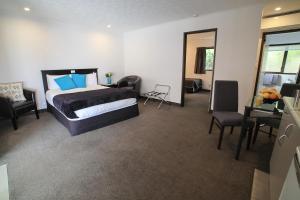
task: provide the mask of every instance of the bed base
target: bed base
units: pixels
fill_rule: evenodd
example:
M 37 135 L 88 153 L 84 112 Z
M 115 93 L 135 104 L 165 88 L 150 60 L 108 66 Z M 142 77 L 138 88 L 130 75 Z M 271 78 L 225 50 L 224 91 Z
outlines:
M 118 122 L 132 118 L 139 115 L 139 113 L 138 104 L 137 104 L 117 110 L 109 112 L 96 116 L 85 119 L 74 121 L 69 120 L 60 112 L 57 109 L 52 106 L 48 104 L 48 111 L 50 111 L 58 121 L 64 125 L 69 131 L 72 136 L 78 135 L 86 132 L 110 125 Z

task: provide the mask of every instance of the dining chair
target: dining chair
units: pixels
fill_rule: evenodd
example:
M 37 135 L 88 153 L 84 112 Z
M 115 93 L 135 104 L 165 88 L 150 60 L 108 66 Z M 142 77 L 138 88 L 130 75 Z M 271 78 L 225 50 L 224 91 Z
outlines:
M 259 131 L 264 132 L 266 132 L 261 130 L 260 129 L 260 128 L 268 126 L 269 127 L 269 131 L 268 133 L 270 138 L 272 135 L 273 128 L 278 129 L 280 125 L 281 118 L 281 114 L 275 112 L 265 117 L 258 117 L 256 120 L 256 122 L 254 134 L 252 144 L 255 144 L 257 137 Z M 285 97 L 290 97 L 294 96 L 295 91 L 300 89 L 300 84 L 296 84 L 284 83 L 281 88 L 280 93 L 282 97 L 287 96 Z M 279 109 L 283 110 L 284 108 L 284 103 L 282 99 L 282 98 L 278 101 L 277 105 L 277 109 Z
M 215 83 L 214 88 L 213 109 L 212 118 L 209 130 L 209 134 L 211 134 L 212 129 L 214 122 L 220 129 L 220 133 L 219 140 L 217 148 L 220 149 L 221 147 L 225 127 L 231 127 L 231 135 L 235 126 L 242 126 L 243 119 L 243 115 L 238 112 L 238 81 L 220 80 L 216 80 Z M 248 131 L 252 131 L 254 124 L 250 126 Z

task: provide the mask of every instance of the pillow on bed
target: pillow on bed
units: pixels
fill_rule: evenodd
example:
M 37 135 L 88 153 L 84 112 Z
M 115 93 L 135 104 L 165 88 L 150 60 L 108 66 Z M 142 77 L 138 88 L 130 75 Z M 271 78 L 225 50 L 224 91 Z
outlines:
M 64 74 L 66 75 L 46 75 L 47 79 L 48 88 L 49 90 L 60 89 L 60 88 L 56 82 L 55 81 L 56 78 L 62 77 L 67 75 L 69 74 Z
M 98 85 L 97 78 L 97 74 L 96 73 L 92 73 L 90 74 L 86 74 L 86 85 L 89 86 L 93 86 Z
M 65 75 L 65 76 L 54 79 L 56 83 L 57 83 L 61 90 L 67 90 L 76 88 L 76 86 L 74 82 L 70 76 L 69 75 Z
M 71 77 L 75 84 L 77 88 L 86 88 L 86 75 L 84 74 L 71 74 Z

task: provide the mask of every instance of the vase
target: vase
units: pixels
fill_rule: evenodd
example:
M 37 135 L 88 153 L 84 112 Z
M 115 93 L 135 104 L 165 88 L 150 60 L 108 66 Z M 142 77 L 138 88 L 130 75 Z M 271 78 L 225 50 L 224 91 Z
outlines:
M 106 77 L 107 79 L 107 84 L 110 85 L 112 84 L 112 78 L 110 77 Z

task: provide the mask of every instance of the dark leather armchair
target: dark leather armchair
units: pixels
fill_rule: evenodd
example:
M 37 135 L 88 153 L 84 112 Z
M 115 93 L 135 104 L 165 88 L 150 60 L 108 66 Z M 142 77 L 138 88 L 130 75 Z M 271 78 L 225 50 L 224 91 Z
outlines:
M 124 77 L 117 82 L 118 89 L 119 88 L 125 88 L 123 87 L 131 89 L 137 92 L 138 96 L 140 96 L 141 79 L 140 77 L 135 75 L 130 75 L 132 76 L 128 76 Z
M 35 111 L 36 118 L 39 119 L 39 115 L 36 104 L 35 96 L 35 92 L 23 88 L 23 92 L 26 99 L 26 101 L 13 102 L 9 99 L 4 97 L 0 97 L 0 117 L 11 119 L 13 126 L 15 130 L 18 128 L 17 123 L 17 118 L 21 115 L 27 112 L 31 111 Z

